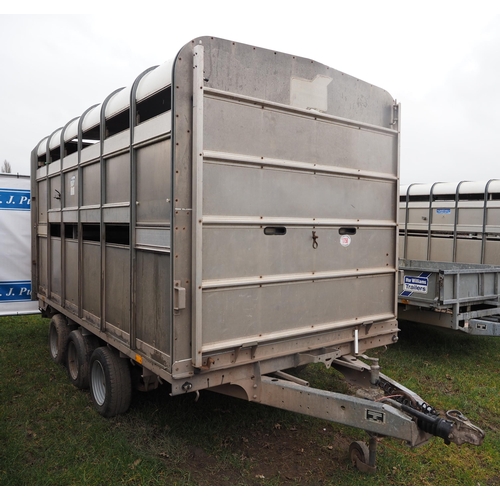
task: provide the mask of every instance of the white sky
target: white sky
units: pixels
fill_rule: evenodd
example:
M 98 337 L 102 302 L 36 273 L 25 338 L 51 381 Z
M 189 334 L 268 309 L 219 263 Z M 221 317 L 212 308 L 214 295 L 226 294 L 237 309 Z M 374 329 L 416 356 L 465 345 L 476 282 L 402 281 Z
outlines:
M 311 58 L 385 89 L 402 104 L 401 183 L 421 182 L 500 179 L 500 2 L 477 0 L 473 2 L 440 0 L 418 2 L 381 0 L 235 1 L 149 1 L 109 3 L 92 0 L 82 3 L 86 9 L 69 10 L 63 2 L 38 2 L 46 16 L 23 8 L 23 1 L 18 1 L 13 9 L 0 8 L 0 25 L 0 163 L 9 160 L 13 172 L 29 174 L 30 153 L 40 140 L 82 113 L 90 106 L 101 102 L 115 89 L 129 85 L 143 70 L 163 62 L 176 54 L 178 49 L 194 37 L 210 35 Z

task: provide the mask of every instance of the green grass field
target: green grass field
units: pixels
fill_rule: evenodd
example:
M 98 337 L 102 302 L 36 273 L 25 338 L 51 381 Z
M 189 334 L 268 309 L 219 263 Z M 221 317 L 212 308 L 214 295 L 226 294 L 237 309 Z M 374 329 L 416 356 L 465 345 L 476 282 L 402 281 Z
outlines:
M 48 353 L 48 320 L 36 316 L 0 317 L 0 485 L 328 485 L 500 485 L 500 338 L 483 338 L 411 324 L 401 324 L 400 341 L 396 345 L 370 353 L 379 357 L 383 372 L 416 392 L 438 409 L 459 409 L 487 434 L 481 447 L 447 445 L 437 438 L 420 448 L 412 450 L 399 441 L 384 439 L 379 443 L 376 475 L 362 474 L 351 466 L 347 451 L 350 441 L 366 438 L 365 433 L 359 430 L 207 392 L 202 392 L 197 402 L 193 394 L 170 398 L 167 384 L 152 392 L 135 394 L 129 412 L 111 419 L 104 419 L 94 411 L 88 392 L 79 391 L 69 381 L 63 367 L 52 362 Z M 343 385 L 335 371 L 316 366 L 305 371 L 316 385 L 330 390 Z

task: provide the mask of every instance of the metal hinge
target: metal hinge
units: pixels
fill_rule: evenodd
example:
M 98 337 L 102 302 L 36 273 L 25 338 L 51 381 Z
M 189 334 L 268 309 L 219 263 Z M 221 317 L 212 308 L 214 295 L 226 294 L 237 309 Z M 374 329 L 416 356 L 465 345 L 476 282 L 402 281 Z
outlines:
M 397 103 L 397 100 L 394 100 L 392 114 L 392 122 L 393 123 L 389 124 L 397 129 L 399 125 L 400 104 Z

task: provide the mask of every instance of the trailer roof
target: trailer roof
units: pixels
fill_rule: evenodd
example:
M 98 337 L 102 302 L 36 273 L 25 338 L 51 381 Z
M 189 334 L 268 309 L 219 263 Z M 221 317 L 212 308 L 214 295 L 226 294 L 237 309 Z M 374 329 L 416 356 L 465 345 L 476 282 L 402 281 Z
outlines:
M 108 95 L 104 101 L 89 108 L 79 117 L 74 118 L 68 122 L 66 126 L 58 129 L 49 136 L 40 141 L 37 148 L 38 157 L 47 153 L 47 146 L 51 151 L 59 147 L 63 143 L 77 137 L 80 122 L 82 132 L 88 131 L 99 125 L 101 120 L 101 114 L 103 106 L 105 119 L 111 118 L 129 109 L 131 104 L 131 99 L 135 98 L 135 102 L 140 102 L 170 86 L 172 82 L 172 71 L 174 59 L 170 59 L 160 65 L 151 68 L 140 74 L 129 86 L 118 89 Z
M 500 179 L 490 179 L 492 180 L 480 181 L 441 182 L 419 184 L 401 185 L 400 188 L 400 195 L 423 196 L 429 195 L 432 193 L 434 195 L 454 195 L 458 192 L 460 194 L 477 194 L 484 193 L 486 190 L 490 193 L 496 193 L 500 192 Z
M 137 103 L 148 97 L 158 92 L 158 91 L 171 85 L 172 81 L 172 71 L 174 59 L 170 59 L 146 74 L 141 78 L 138 84 L 136 96 Z

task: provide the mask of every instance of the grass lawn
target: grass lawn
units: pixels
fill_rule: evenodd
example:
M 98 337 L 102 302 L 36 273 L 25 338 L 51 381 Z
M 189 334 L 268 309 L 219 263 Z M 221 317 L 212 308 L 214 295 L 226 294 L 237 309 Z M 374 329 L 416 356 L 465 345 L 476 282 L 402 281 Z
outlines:
M 135 394 L 129 412 L 111 419 L 103 419 L 93 409 L 88 392 L 80 391 L 70 383 L 63 367 L 52 362 L 48 352 L 48 320 L 36 316 L 0 317 L 0 485 L 333 485 L 491 485 L 500 486 L 500 338 L 484 338 L 401 322 L 400 340 L 396 345 L 368 353 L 379 357 L 383 373 L 412 389 L 438 409 L 459 409 L 487 433 L 482 447 L 446 445 L 438 438 L 413 451 L 399 441 L 384 439 L 379 443 L 376 475 L 364 475 L 352 467 L 348 455 L 348 445 L 353 440 L 366 439 L 365 433 L 356 429 L 203 391 L 197 402 L 193 394 L 170 398 L 167 384 L 152 392 Z M 305 371 L 318 387 L 331 389 L 343 384 L 336 372 L 317 365 Z

